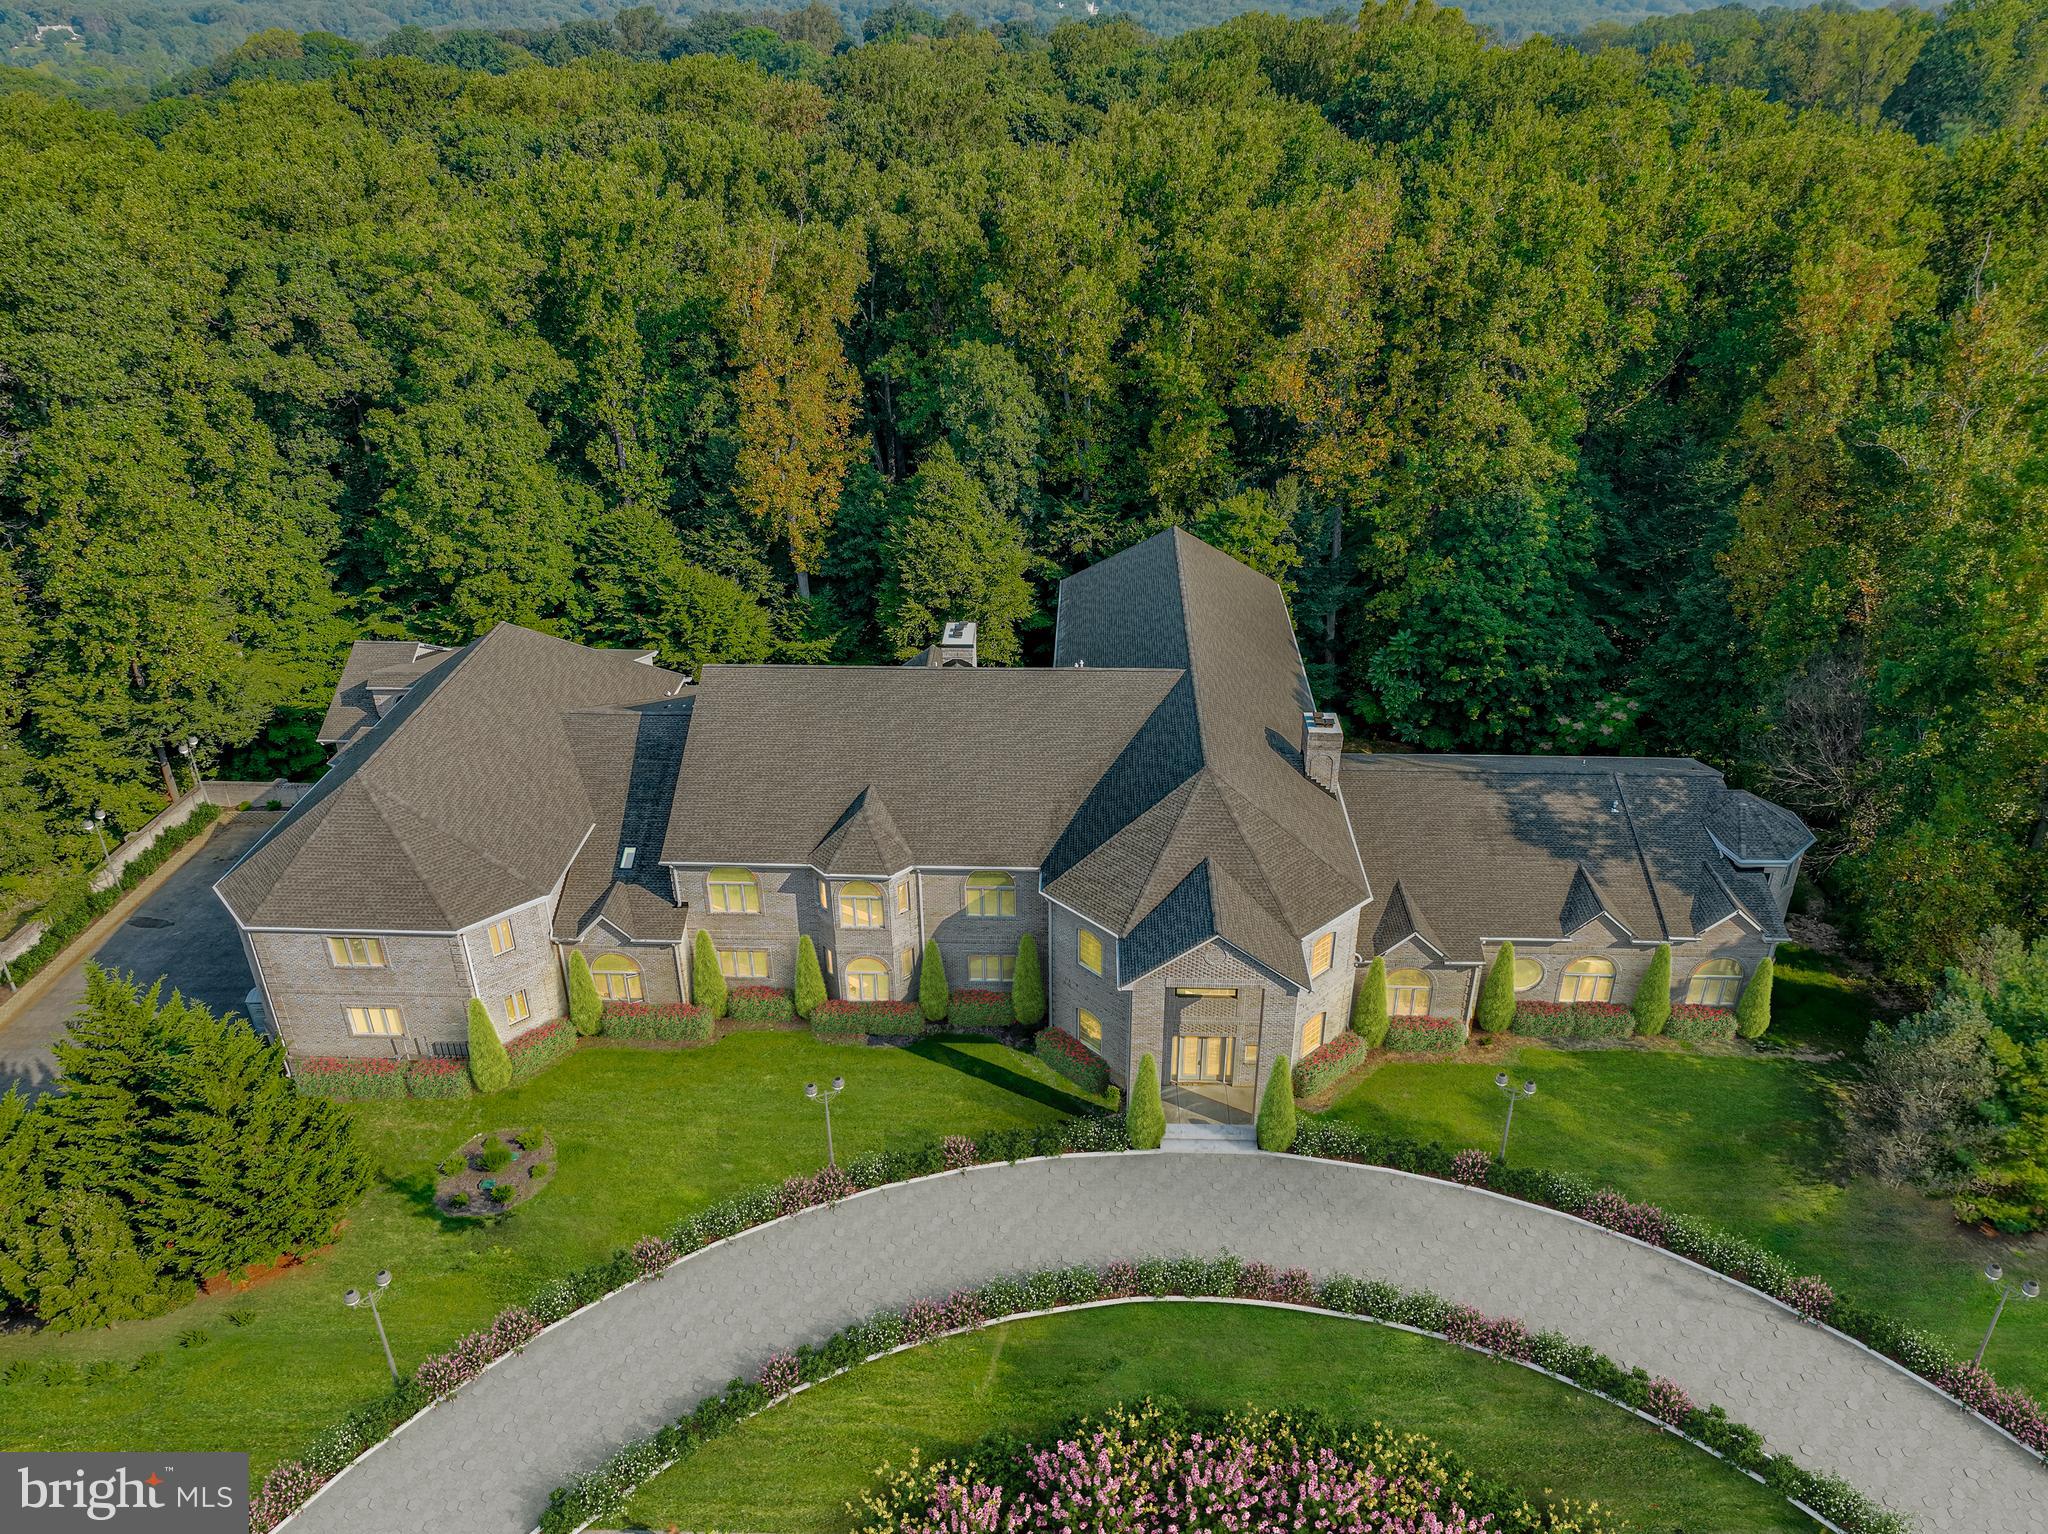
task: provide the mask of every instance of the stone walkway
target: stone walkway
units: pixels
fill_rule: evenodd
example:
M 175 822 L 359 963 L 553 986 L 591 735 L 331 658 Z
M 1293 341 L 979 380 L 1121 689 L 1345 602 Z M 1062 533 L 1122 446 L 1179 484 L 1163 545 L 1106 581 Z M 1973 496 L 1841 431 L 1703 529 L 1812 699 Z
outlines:
M 1575 1338 L 1681 1384 L 1699 1401 L 1721 1404 L 1803 1465 L 1837 1474 L 1933 1531 L 2009 1534 L 2041 1526 L 2048 1474 L 2037 1460 L 1891 1365 L 1706 1272 L 1549 1211 L 1446 1183 L 1301 1157 L 1157 1152 L 1002 1165 L 886 1188 L 749 1233 L 601 1303 L 492 1369 L 350 1469 L 285 1527 L 303 1534 L 379 1534 L 434 1528 L 456 1534 L 528 1534 L 553 1487 L 796 1343 L 819 1340 L 869 1313 L 1018 1271 L 1151 1255 L 1228 1253 L 1325 1275 L 1343 1272 L 1430 1291 Z

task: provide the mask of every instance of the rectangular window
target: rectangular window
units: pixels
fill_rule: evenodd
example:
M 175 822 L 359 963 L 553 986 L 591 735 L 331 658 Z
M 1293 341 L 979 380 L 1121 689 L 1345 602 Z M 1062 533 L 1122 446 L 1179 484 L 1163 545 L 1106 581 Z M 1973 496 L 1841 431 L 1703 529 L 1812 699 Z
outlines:
M 898 958 L 898 967 L 900 975 L 906 980 L 910 979 L 913 973 L 915 962 L 914 950 L 907 945 L 899 949 Z
M 839 900 L 839 923 L 842 927 L 863 929 L 880 927 L 884 922 L 884 903 L 880 890 L 872 884 L 858 881 L 842 885 Z
M 1092 1044 L 1100 1043 L 1102 1038 L 1102 1028 L 1098 1018 L 1086 1009 L 1079 1009 L 1077 1013 L 1078 1029 L 1081 1038 Z
M 721 974 L 728 979 L 760 980 L 768 977 L 768 951 L 759 949 L 737 950 L 718 950 L 718 957 Z
M 1182 998 L 1235 999 L 1239 993 L 1235 988 L 1219 987 L 1177 987 L 1173 995 Z
M 512 924 L 509 917 L 492 923 L 488 929 L 488 934 L 491 952 L 495 956 L 502 955 L 513 950 L 515 946 Z
M 829 900 L 827 887 L 825 883 L 821 881 L 818 886 L 818 901 L 821 909 L 829 909 Z
M 968 979 L 978 982 L 1011 982 L 1014 977 L 1014 954 L 986 954 L 982 955 L 970 955 L 968 963 Z
M 1258 1045 L 1252 1041 L 1246 1041 L 1242 1047 L 1242 1059 L 1245 1067 L 1252 1067 L 1256 1065 L 1258 1057 Z
M 907 914 L 910 909 L 910 883 L 907 879 L 896 884 L 896 895 L 895 908 L 898 914 Z
M 398 1007 L 347 1007 L 346 1014 L 351 1033 L 360 1036 L 395 1037 L 404 1034 L 402 1017 Z
M 833 950 L 827 949 L 825 956 L 825 967 L 828 975 L 835 974 L 835 955 Z
M 380 968 L 385 966 L 384 950 L 380 939 L 372 937 L 330 937 L 326 939 L 331 964 L 337 967 L 363 967 Z
M 1101 975 L 1103 971 L 1103 953 L 1101 941 L 1095 934 L 1086 930 L 1081 930 L 1078 935 L 1078 959 L 1084 968 L 1097 975 Z
M 1304 1057 L 1323 1045 L 1326 1022 L 1326 1013 L 1318 1012 L 1304 1025 L 1300 1053 Z
M 508 1024 L 515 1025 L 526 1020 L 530 1014 L 527 992 L 521 988 L 505 998 L 505 1013 Z
M 711 912 L 725 914 L 757 914 L 760 909 L 759 883 L 749 871 L 735 868 L 713 869 L 707 877 L 707 896 Z
M 1319 977 L 1328 972 L 1332 966 L 1334 954 L 1335 933 L 1325 933 L 1316 940 L 1312 950 L 1310 966 L 1311 979 Z

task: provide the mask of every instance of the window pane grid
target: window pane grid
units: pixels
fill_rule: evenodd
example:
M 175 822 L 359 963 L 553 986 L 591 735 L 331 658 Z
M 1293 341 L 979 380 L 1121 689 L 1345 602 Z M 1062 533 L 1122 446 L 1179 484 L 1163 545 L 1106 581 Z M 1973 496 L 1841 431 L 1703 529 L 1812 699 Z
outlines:
M 404 1033 L 401 1010 L 394 1007 L 350 1007 L 345 1010 L 351 1033 L 360 1036 L 397 1037 Z
M 768 974 L 768 954 L 766 950 L 751 949 L 747 950 L 718 950 L 719 967 L 722 975 L 729 979 L 765 979 Z
M 594 984 L 602 998 L 615 1001 L 639 1001 L 644 999 L 643 983 L 637 963 L 622 955 L 606 954 L 591 962 Z
M 331 963 L 336 967 L 363 967 L 382 968 L 386 962 L 381 940 L 373 937 L 328 937 L 327 944 Z
M 979 872 L 968 877 L 964 908 L 968 915 L 979 918 L 1013 917 L 1016 913 L 1016 895 L 1014 878 L 1010 874 L 995 872 Z
M 1318 938 L 1313 946 L 1310 968 L 1311 979 L 1319 977 L 1328 971 L 1332 966 L 1334 953 L 1335 933 L 1326 933 Z
M 707 879 L 707 895 L 710 911 L 723 914 L 758 914 L 760 908 L 759 885 L 753 874 L 744 869 L 723 868 L 712 870 Z
M 1014 955 L 970 955 L 968 963 L 968 976 L 971 981 L 1012 981 L 1014 977 Z
M 495 956 L 500 956 L 507 952 L 512 951 L 515 946 L 514 936 L 510 918 L 494 922 L 488 929 L 488 936 L 491 953 Z

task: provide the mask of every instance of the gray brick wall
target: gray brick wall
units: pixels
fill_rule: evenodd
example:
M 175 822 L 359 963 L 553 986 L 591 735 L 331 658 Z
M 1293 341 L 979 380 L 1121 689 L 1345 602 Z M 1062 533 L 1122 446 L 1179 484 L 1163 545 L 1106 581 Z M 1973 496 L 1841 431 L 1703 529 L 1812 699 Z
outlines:
M 1290 1062 L 1298 1062 L 1304 1054 L 1303 1031 L 1310 1019 L 1319 1012 L 1326 1014 L 1322 1040 L 1326 1043 L 1348 1027 L 1353 988 L 1357 972 L 1355 962 L 1358 920 L 1354 912 L 1323 929 L 1334 937 L 1331 967 L 1322 975 L 1311 980 L 1309 988 L 1293 997 L 1293 1031 L 1285 1050 Z M 1311 958 L 1317 934 L 1312 934 L 1303 946 L 1305 964 Z
M 515 945 L 503 955 L 492 954 L 487 922 L 465 930 L 459 937 L 475 976 L 476 994 L 482 999 L 501 1037 L 510 1037 L 524 1029 L 566 1015 L 566 992 L 551 928 L 551 901 L 531 904 L 510 914 Z M 526 990 L 529 1010 L 527 1022 L 515 1025 L 508 1020 L 508 997 L 520 989 Z
M 973 980 L 969 975 L 969 958 L 987 953 L 1014 958 L 1021 935 L 1029 932 L 1038 946 L 1043 967 L 1049 942 L 1048 903 L 1038 892 L 1038 871 L 989 870 L 1010 873 L 1015 881 L 1015 917 L 971 917 L 965 910 L 967 870 L 923 871 L 917 877 L 927 938 L 937 938 L 951 989 L 980 988 L 1007 991 L 1011 982 Z
M 687 1000 L 687 955 L 674 945 L 635 943 L 625 940 L 603 923 L 597 923 L 580 943 L 562 945 L 560 952 L 564 957 L 572 949 L 580 951 L 591 961 L 607 954 L 620 954 L 632 960 L 640 970 L 644 1000 L 650 1003 L 675 1003 Z M 678 958 L 684 967 L 679 977 Z
M 812 930 L 815 940 L 815 921 L 802 925 L 816 910 L 815 877 L 806 869 L 752 867 L 759 886 L 761 911 L 757 914 L 712 912 L 706 887 L 709 865 L 672 869 L 675 899 L 689 907 L 690 944 L 694 946 L 696 931 L 707 932 L 717 949 L 764 949 L 768 952 L 769 976 L 763 980 L 734 982 L 770 985 L 786 989 L 793 988 L 796 946 L 799 930 Z
M 288 1052 L 296 1056 L 384 1056 L 429 1053 L 434 1043 L 467 1045 L 466 1006 L 471 994 L 468 971 L 455 935 L 381 935 L 386 962 L 383 968 L 337 968 L 330 962 L 325 934 L 255 931 L 246 936 L 263 974 L 272 1023 Z M 398 1006 L 402 1011 L 406 1033 L 401 1039 L 351 1035 L 344 1012 L 348 1006 Z
M 1103 1057 L 1116 1084 L 1127 1087 L 1138 1050 L 1133 1048 L 1129 996 L 1115 986 L 1117 939 L 1106 929 L 1089 922 L 1061 906 L 1050 905 L 1045 957 L 1048 983 L 1048 1020 L 1079 1039 L 1078 1011 L 1084 1007 L 1102 1023 L 1103 1040 L 1085 1043 Z M 1098 976 L 1081 967 L 1078 956 L 1078 934 L 1083 928 L 1096 934 L 1103 945 L 1104 973 Z
M 1294 993 L 1220 943 L 1213 940 L 1173 960 L 1132 989 L 1133 1060 L 1149 1051 L 1158 1059 L 1163 1082 L 1173 1079 L 1173 1035 L 1183 1031 L 1193 1034 L 1226 1034 L 1230 1039 L 1231 1082 L 1258 1090 L 1277 1056 L 1292 1053 L 1299 1026 Z M 1234 1003 L 1204 1002 L 1194 1010 L 1211 1015 L 1196 1023 L 1185 1019 L 1189 999 L 1175 996 L 1176 989 L 1197 987 L 1234 988 L 1239 993 Z M 1226 1007 L 1234 1014 L 1227 1024 L 1212 1015 Z

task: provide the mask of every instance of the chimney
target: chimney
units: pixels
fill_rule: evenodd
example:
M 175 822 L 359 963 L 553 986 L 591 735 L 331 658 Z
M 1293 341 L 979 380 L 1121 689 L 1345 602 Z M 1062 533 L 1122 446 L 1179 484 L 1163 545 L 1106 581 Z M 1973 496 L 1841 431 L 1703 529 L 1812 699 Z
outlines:
M 1337 716 L 1332 713 L 1304 713 L 1301 742 L 1302 770 L 1307 777 L 1329 792 L 1336 793 L 1343 745 L 1343 732 Z
M 977 667 L 978 626 L 974 621 L 947 621 L 936 646 L 938 664 L 947 667 L 960 666 Z

